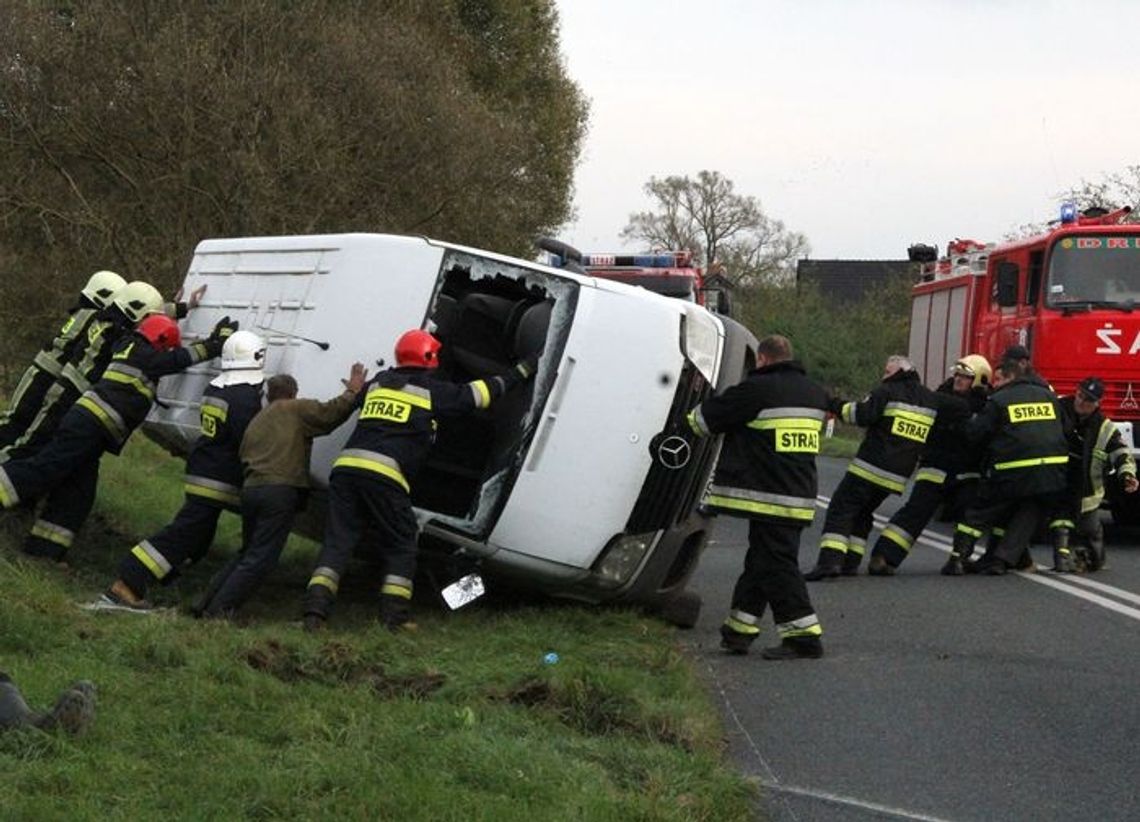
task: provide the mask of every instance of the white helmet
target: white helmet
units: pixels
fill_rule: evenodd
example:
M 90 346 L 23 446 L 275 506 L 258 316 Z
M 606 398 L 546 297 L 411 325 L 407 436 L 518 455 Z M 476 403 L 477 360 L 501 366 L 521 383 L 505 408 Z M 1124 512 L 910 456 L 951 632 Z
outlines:
M 164 302 L 158 290 L 148 283 L 140 281 L 132 281 L 118 290 L 113 297 L 113 302 L 132 323 L 139 323 L 146 315 L 164 312 Z
M 258 385 L 265 379 L 263 371 L 266 353 L 266 344 L 263 338 L 253 332 L 239 329 L 229 336 L 222 347 L 221 362 L 222 373 L 211 381 L 211 385 L 220 388 L 240 384 Z
M 81 294 L 97 307 L 101 309 L 110 305 L 113 295 L 126 285 L 126 281 L 118 274 L 109 270 L 100 270 L 91 275 L 86 285 L 81 290 Z

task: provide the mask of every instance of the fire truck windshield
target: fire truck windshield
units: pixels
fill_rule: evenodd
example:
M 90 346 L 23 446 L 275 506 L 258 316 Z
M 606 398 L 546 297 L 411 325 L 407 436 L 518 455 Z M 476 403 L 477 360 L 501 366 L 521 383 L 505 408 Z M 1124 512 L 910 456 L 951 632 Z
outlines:
M 1062 238 L 1052 247 L 1045 299 L 1047 307 L 1058 309 L 1114 307 L 1131 310 L 1140 303 L 1140 236 L 1071 236 Z

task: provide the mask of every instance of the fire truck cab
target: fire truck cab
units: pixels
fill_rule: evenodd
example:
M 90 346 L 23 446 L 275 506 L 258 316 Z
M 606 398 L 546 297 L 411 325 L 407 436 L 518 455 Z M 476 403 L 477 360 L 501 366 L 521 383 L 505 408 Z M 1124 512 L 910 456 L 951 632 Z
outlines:
M 920 277 L 913 288 L 909 348 L 911 357 L 931 387 L 943 380 L 956 360 L 967 353 L 979 353 L 996 363 L 1007 346 L 1018 344 L 1030 350 L 1032 366 L 1049 381 L 1059 395 L 1071 394 L 1082 378 L 1092 375 L 1101 376 L 1107 388 L 1101 411 L 1115 422 L 1136 455 L 1136 427 L 1140 420 L 1140 257 L 1140 224 L 1124 222 L 1131 209 L 1127 207 L 1112 212 L 1096 209 L 1081 213 L 1066 203 L 1060 222 L 1041 234 L 1000 244 L 986 244 L 971 240 L 954 240 L 941 259 L 931 245 L 912 245 L 909 258 L 920 264 Z M 1122 495 L 1118 481 L 1106 485 L 1116 521 L 1140 524 L 1140 495 Z

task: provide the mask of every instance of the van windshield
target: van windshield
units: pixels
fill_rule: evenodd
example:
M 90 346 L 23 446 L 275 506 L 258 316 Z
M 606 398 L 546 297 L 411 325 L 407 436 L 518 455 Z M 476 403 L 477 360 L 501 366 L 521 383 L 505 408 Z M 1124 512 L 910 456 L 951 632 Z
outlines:
M 1046 306 L 1057 309 L 1108 308 L 1118 307 L 1131 311 L 1140 301 L 1140 236 L 1099 235 L 1092 236 L 1064 237 L 1053 246 L 1049 266 L 1046 294 Z

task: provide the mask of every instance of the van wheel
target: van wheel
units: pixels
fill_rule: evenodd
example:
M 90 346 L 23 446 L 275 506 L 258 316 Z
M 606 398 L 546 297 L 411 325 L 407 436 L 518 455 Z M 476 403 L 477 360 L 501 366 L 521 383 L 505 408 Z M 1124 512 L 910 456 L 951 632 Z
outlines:
M 658 612 L 660 617 L 671 624 L 684 629 L 691 629 L 697 624 L 702 606 L 702 600 L 699 594 L 684 590 L 664 601 Z

